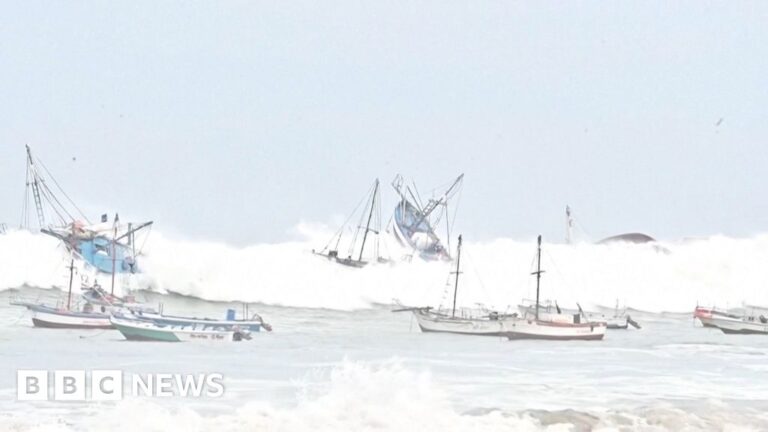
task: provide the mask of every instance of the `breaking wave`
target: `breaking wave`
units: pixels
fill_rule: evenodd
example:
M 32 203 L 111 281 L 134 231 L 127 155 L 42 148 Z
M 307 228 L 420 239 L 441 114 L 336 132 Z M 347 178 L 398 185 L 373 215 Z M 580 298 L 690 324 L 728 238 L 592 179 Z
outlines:
M 557 410 L 535 409 L 517 410 L 513 407 L 460 408 L 451 399 L 452 392 L 433 378 L 430 373 L 410 371 L 395 359 L 376 364 L 346 361 L 322 374 L 320 382 L 301 382 L 295 400 L 288 406 L 280 406 L 268 401 L 235 402 L 211 400 L 204 405 L 219 407 L 218 412 L 204 413 L 193 405 L 134 398 L 112 403 L 84 405 L 83 411 L 63 422 L 58 412 L 23 417 L 23 412 L 16 412 L 0 422 L 10 430 L 23 431 L 142 431 L 286 431 L 484 431 L 489 430 L 540 431 L 607 431 L 612 430 L 680 431 L 729 430 L 758 431 L 768 427 L 768 415 L 756 405 L 752 407 L 736 406 L 714 401 L 699 404 L 698 408 L 661 402 L 648 406 L 616 410 Z
M 407 305 L 447 305 L 453 294 L 453 288 L 448 279 L 451 264 L 443 262 L 425 262 L 415 257 L 411 263 L 379 264 L 357 269 L 337 265 L 311 253 L 312 248 L 319 248 L 331 233 L 322 227 L 301 225 L 297 228 L 303 240 L 271 244 L 261 244 L 239 247 L 217 242 L 180 240 L 153 233 L 139 262 L 145 273 L 140 282 L 142 287 L 161 292 L 172 292 L 213 301 L 244 301 L 286 306 L 350 310 L 391 303 L 394 298 Z M 735 307 L 745 303 L 768 304 L 767 280 L 768 234 L 741 239 L 718 236 L 704 239 L 658 245 L 646 244 L 544 244 L 542 297 L 557 299 L 561 305 L 613 306 L 617 302 L 635 309 L 653 312 L 688 312 L 697 304 L 714 304 L 724 307 Z M 458 305 L 472 306 L 478 303 L 504 309 L 535 295 L 535 282 L 530 275 L 535 251 L 534 240 L 500 239 L 484 242 L 465 241 Z M 0 237 L 0 287 L 9 288 L 23 286 L 49 287 L 66 285 L 65 253 L 56 241 L 43 235 L 12 231 Z M 386 248 L 396 259 L 406 253 L 390 244 Z

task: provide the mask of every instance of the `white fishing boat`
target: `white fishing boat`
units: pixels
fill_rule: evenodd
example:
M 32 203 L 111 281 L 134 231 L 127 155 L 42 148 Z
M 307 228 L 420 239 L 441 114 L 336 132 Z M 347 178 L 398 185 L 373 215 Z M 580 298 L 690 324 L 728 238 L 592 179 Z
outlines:
M 39 303 L 13 299 L 10 304 L 25 307 L 32 313 L 32 322 L 35 327 L 67 329 L 106 329 L 113 328 L 108 318 L 110 317 L 108 308 L 100 305 L 99 310 L 94 310 L 94 305 L 87 302 L 78 310 L 72 306 L 72 283 L 74 268 L 74 259 L 72 259 L 69 268 L 70 272 L 69 287 L 66 303 L 60 306 L 50 306 Z
M 372 262 L 383 263 L 389 263 L 389 259 L 381 256 L 379 238 L 381 222 L 379 181 L 377 178 L 372 187 L 365 205 L 360 214 L 360 220 L 353 232 L 346 256 L 340 256 L 339 247 L 344 233 L 349 229 L 349 225 L 360 206 L 360 203 L 353 213 L 322 249 L 318 251 L 312 250 L 315 255 L 319 255 L 339 264 L 355 268 L 362 268 Z M 374 234 L 372 251 L 365 255 L 367 241 L 370 233 Z M 358 238 L 360 242 L 358 250 Z
M 504 320 L 506 336 L 511 340 L 524 339 L 567 340 L 603 340 L 607 327 L 606 321 L 590 321 L 580 313 L 572 314 L 565 314 L 560 311 L 548 312 L 542 311 L 542 306 L 540 300 L 540 283 L 542 271 L 541 266 L 541 236 L 538 236 L 537 270 L 531 274 L 536 275 L 536 300 L 534 306 L 521 309 L 522 316 L 513 317 Z
M 695 313 L 696 318 L 700 320 L 705 327 L 712 327 L 720 329 L 723 333 L 730 334 L 746 334 L 755 335 L 759 334 L 768 335 L 768 308 L 756 306 L 749 306 L 745 305 L 745 311 L 742 315 L 720 311 L 713 308 L 711 309 L 697 307 Z
M 459 282 L 462 241 L 461 234 L 458 238 L 456 261 L 456 270 L 452 272 L 455 276 L 452 308 L 448 310 L 436 309 L 429 307 L 400 308 L 393 312 L 399 312 L 408 311 L 412 312 L 422 332 L 449 333 L 482 336 L 505 336 L 503 320 L 509 317 L 494 311 L 486 310 L 475 310 L 461 309 L 457 311 L 456 304 Z
M 630 326 L 640 330 L 642 326 L 629 315 L 626 308 L 619 308 L 618 301 L 615 308 L 610 312 L 585 311 L 577 303 L 577 309 L 562 308 L 556 303 L 548 302 L 544 302 L 539 306 L 540 314 L 546 319 L 553 319 L 566 322 L 573 321 L 573 316 L 579 315 L 579 320 L 592 322 L 603 321 L 605 322 L 609 330 L 627 330 Z M 534 305 L 532 301 L 524 300 L 523 304 L 518 306 L 521 314 L 532 313 Z
M 220 319 L 204 317 L 192 317 L 172 315 L 168 315 L 161 313 L 138 310 L 132 311 L 131 319 L 147 321 L 160 325 L 165 325 L 188 326 L 193 325 L 200 329 L 231 329 L 235 327 L 253 332 L 258 332 L 263 329 L 267 331 L 272 331 L 272 326 L 264 321 L 262 317 L 257 313 L 249 314 L 249 309 L 247 304 L 243 304 L 243 317 L 237 318 L 235 309 L 228 309 L 226 319 Z
M 187 325 L 164 325 L 142 320 L 130 319 L 114 314 L 110 319 L 111 324 L 128 340 L 135 341 L 180 342 L 236 342 L 252 339 L 249 331 L 237 327 L 216 329 L 209 326 L 193 324 Z

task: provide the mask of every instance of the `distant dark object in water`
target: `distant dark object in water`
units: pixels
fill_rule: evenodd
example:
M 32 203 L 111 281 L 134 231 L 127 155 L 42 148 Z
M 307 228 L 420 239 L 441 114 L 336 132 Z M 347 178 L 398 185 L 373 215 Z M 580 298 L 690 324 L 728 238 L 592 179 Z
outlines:
M 648 235 L 641 233 L 627 233 L 609 237 L 599 241 L 598 244 L 606 244 L 618 242 L 624 242 L 640 244 L 653 242 L 657 242 L 654 238 Z
M 597 244 L 606 245 L 604 244 L 623 243 L 644 244 L 653 243 L 653 246 L 656 251 L 667 254 L 671 253 L 670 250 L 658 244 L 657 243 L 656 239 L 648 235 L 641 233 L 627 233 L 606 238 L 597 242 Z

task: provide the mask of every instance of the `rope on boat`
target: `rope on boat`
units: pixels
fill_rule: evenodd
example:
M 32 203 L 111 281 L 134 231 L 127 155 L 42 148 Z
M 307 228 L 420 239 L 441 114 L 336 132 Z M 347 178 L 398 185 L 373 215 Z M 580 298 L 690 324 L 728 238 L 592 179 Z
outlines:
M 90 338 L 101 335 L 102 334 L 108 330 L 109 329 L 104 329 L 106 330 L 102 330 L 97 333 L 89 335 L 80 335 L 79 338 L 82 339 Z

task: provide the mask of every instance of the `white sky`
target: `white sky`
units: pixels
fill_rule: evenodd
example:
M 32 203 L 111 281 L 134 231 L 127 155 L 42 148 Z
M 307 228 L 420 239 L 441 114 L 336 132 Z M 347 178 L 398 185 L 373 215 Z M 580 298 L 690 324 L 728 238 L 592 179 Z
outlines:
M 466 173 L 457 227 L 470 239 L 489 239 L 497 236 L 563 238 L 563 207 L 570 203 L 582 225 L 596 238 L 626 231 L 641 231 L 663 238 L 713 234 L 748 235 L 766 230 L 768 173 L 768 2 L 505 2 L 501 1 L 433 2 L 154 2 L 46 2 L 5 4 L 0 21 L 0 221 L 18 225 L 24 189 L 24 144 L 28 143 L 78 203 L 97 215 L 104 210 L 156 221 L 156 229 L 196 238 L 220 239 L 239 244 L 286 239 L 299 220 L 325 222 L 352 209 L 377 175 L 383 180 L 386 210 L 395 203 L 389 183 L 398 171 L 415 179 L 424 190 Z

